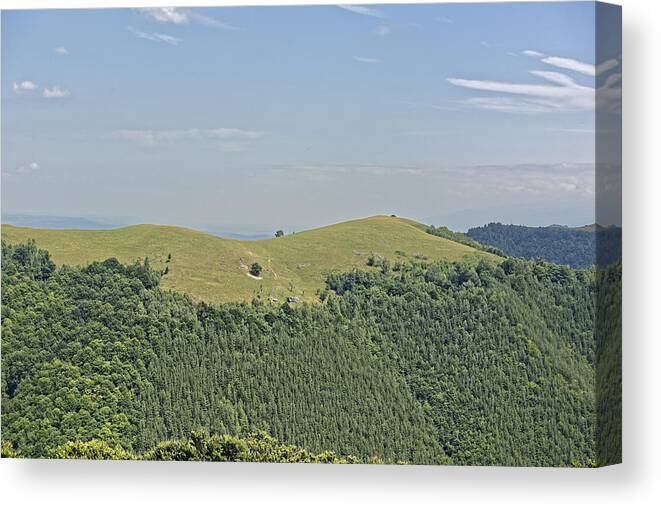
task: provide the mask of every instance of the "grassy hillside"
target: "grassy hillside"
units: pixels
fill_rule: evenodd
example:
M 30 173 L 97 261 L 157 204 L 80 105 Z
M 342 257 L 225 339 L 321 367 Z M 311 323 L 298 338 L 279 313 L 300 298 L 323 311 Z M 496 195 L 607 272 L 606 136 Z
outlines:
M 376 216 L 368 218 L 340 223 L 279 238 L 254 241 L 226 239 L 184 228 L 167 226 L 139 225 L 110 230 L 57 230 L 24 228 L 2 225 L 2 239 L 10 243 L 19 243 L 34 238 L 41 248 L 47 249 L 57 264 L 84 265 L 92 261 L 115 257 L 125 263 L 148 257 L 156 269 L 169 269 L 161 282 L 161 287 L 186 293 L 199 300 L 213 303 L 246 300 L 258 295 L 277 298 L 281 303 L 289 294 L 309 301 L 316 298 L 315 291 L 323 287 L 326 273 L 337 270 L 347 271 L 354 267 L 365 268 L 368 256 L 375 252 L 393 261 L 422 255 L 430 260 L 456 260 L 472 256 L 493 257 L 488 254 L 444 238 L 436 237 L 426 233 L 422 224 L 398 217 Z M 264 267 L 260 280 L 248 275 L 248 267 L 255 261 Z M 166 262 L 171 253 L 170 263 Z

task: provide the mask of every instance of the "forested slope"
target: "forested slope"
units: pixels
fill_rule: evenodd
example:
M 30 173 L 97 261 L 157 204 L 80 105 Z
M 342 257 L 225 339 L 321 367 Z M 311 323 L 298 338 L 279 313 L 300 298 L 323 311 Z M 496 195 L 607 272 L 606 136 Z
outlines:
M 68 441 L 98 440 L 131 453 L 143 453 L 164 440 L 185 438 L 197 427 L 215 434 L 245 435 L 257 429 L 265 430 L 284 443 L 302 446 L 312 453 L 331 451 L 365 461 L 375 456 L 385 460 L 427 463 L 535 465 L 591 465 L 595 458 L 594 273 L 559 266 L 508 259 L 498 265 L 491 262 L 404 262 L 329 276 L 322 304 L 293 307 L 263 303 L 211 305 L 196 303 L 184 295 L 159 290 L 157 274 L 144 262 L 126 266 L 112 259 L 80 268 L 55 267 L 35 245 L 3 246 L 2 438 L 23 456 L 49 456 Z
M 113 259 L 81 268 L 63 268 L 34 276 L 32 268 L 48 255 L 33 245 L 3 248 L 3 438 L 17 445 L 24 456 L 40 456 L 69 440 L 101 439 L 132 451 L 142 451 L 165 439 L 186 437 L 191 429 L 202 427 L 213 433 L 241 434 L 262 427 L 285 442 L 296 443 L 317 452 L 328 449 L 347 454 L 432 463 L 443 459 L 433 425 L 402 378 L 387 360 L 373 354 L 362 329 L 316 305 L 293 310 L 286 306 L 231 304 L 216 307 L 197 305 L 185 296 L 157 289 L 158 278 L 145 263 L 125 267 Z
M 372 330 L 372 339 L 386 357 L 392 358 L 420 401 L 430 410 L 446 453 L 459 464 L 558 465 L 575 460 L 586 465 L 594 454 L 593 305 L 591 273 L 540 263 L 527 263 L 510 259 L 498 267 L 482 262 L 475 268 L 464 265 L 439 263 L 413 268 L 394 278 L 377 273 L 344 275 L 330 280 L 330 285 L 344 297 L 336 299 L 340 312 L 362 323 L 362 327 Z
M 621 229 L 617 227 L 588 226 L 575 228 L 561 226 L 533 227 L 495 223 L 490 223 L 484 226 L 468 229 L 467 236 L 480 243 L 498 248 L 508 255 L 528 259 L 541 258 L 550 262 L 567 265 L 574 268 L 588 268 L 597 263 L 597 249 L 599 249 L 599 264 L 606 265 L 621 259 Z

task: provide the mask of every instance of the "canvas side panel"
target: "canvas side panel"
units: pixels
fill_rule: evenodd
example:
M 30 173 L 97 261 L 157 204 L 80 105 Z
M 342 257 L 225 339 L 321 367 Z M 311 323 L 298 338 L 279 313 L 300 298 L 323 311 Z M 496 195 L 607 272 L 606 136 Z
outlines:
M 621 312 L 622 262 L 621 248 L 622 232 L 622 22 L 620 6 L 597 3 L 595 11 L 596 34 L 595 49 L 595 80 L 596 98 L 595 133 L 596 137 L 595 150 L 595 212 L 597 228 L 596 253 L 597 258 L 596 338 L 597 463 L 602 466 L 620 463 L 622 459 L 622 316 Z

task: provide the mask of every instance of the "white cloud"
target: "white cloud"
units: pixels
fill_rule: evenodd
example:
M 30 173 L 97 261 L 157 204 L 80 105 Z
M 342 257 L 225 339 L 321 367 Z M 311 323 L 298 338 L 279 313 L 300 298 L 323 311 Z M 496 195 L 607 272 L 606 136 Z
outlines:
M 443 111 L 456 111 L 457 109 L 456 107 L 433 104 L 421 102 L 410 101 L 406 101 L 402 100 L 403 101 L 395 101 L 398 103 L 405 104 L 410 106 L 417 107 L 428 108 Z
M 193 11 L 195 10 L 170 7 L 161 7 L 159 8 L 145 8 L 139 9 L 145 14 L 152 19 L 158 22 L 165 23 L 169 23 L 179 25 L 187 24 L 193 22 L 210 27 L 228 29 L 234 29 L 237 28 L 212 17 Z
M 570 77 L 564 74 L 556 72 L 550 71 L 539 71 L 533 70 L 529 73 L 536 76 L 541 77 L 555 83 L 566 86 L 572 86 L 576 85 L 575 81 Z
M 444 16 L 441 16 L 436 18 L 437 21 L 440 21 L 447 24 L 453 24 L 454 22 L 454 20 L 448 17 Z
M 514 95 L 519 97 L 476 97 L 468 99 L 466 103 L 474 107 L 494 111 L 517 113 L 533 113 L 575 111 L 594 111 L 596 106 L 601 111 L 616 112 L 621 111 L 621 73 L 610 74 L 600 88 L 578 84 L 572 77 L 564 73 L 552 71 L 531 70 L 529 73 L 552 84 L 537 84 L 505 82 L 486 80 L 474 80 L 455 78 L 449 78 L 448 82 L 456 86 L 487 92 L 496 92 Z M 554 57 L 547 57 L 541 53 L 531 50 L 527 50 L 522 53 L 539 58 L 546 64 L 594 77 L 620 65 L 617 59 L 608 60 L 597 66 L 568 58 Z
M 596 73 L 594 65 L 567 58 L 550 56 L 543 59 L 542 61 L 550 65 L 565 69 L 570 70 L 594 77 Z
M 557 73 L 538 73 L 539 76 L 556 83 L 563 83 L 556 85 L 522 84 L 493 81 L 472 80 L 453 78 L 447 80 L 455 86 L 484 91 L 499 92 L 526 96 L 533 101 L 529 101 L 539 106 L 545 106 L 547 110 L 594 110 L 595 96 L 594 88 L 576 84 L 570 77 Z M 473 103 L 479 105 L 479 101 Z
M 526 50 L 521 53 L 531 57 L 542 59 L 540 60 L 549 65 L 564 69 L 569 70 L 593 77 L 598 76 L 608 71 L 613 69 L 619 65 L 618 59 L 610 59 L 605 61 L 598 65 L 583 62 L 570 58 L 554 56 L 548 56 L 543 53 L 533 50 Z
M 592 64 L 582 62 L 568 58 L 550 56 L 541 60 L 545 63 L 561 68 L 574 71 L 586 75 L 594 77 L 599 75 L 618 66 L 619 62 L 615 59 L 608 60 L 596 66 Z
M 36 162 L 32 161 L 34 162 L 28 163 L 30 164 L 20 166 L 16 168 L 15 173 L 20 174 L 27 174 L 32 173 L 39 170 L 40 169 L 40 165 Z
M 63 89 L 58 86 L 54 86 L 51 88 L 44 88 L 43 93 L 43 97 L 48 99 L 53 98 L 62 98 L 66 97 L 70 95 L 70 91 L 67 89 Z
M 154 20 L 163 23 L 184 24 L 189 22 L 188 11 L 172 7 L 151 7 L 149 8 L 142 8 L 141 11 Z
M 552 107 L 541 102 L 536 102 L 532 100 L 525 100 L 502 97 L 497 97 L 489 98 L 483 97 L 481 98 L 471 98 L 466 101 L 468 105 L 481 109 L 498 112 L 531 114 L 548 112 L 553 111 Z
M 212 138 L 225 139 L 241 138 L 242 139 L 257 139 L 263 137 L 264 132 L 256 131 L 252 131 L 234 128 L 217 128 L 215 129 L 209 129 L 204 132 Z
M 177 141 L 205 141 L 218 142 L 217 146 L 224 151 L 243 151 L 247 146 L 248 142 L 263 137 L 266 133 L 259 131 L 254 131 L 235 128 L 224 128 L 202 129 L 194 128 L 190 129 L 155 130 L 133 129 L 123 129 L 114 131 L 111 137 L 131 142 L 142 147 L 152 147 Z
M 165 34 L 156 33 L 152 33 L 151 36 L 152 38 L 149 40 L 155 40 L 160 42 L 164 42 L 173 45 L 177 45 L 180 43 L 182 39 Z
M 69 53 L 69 52 L 66 48 L 62 47 L 58 47 L 54 49 L 54 52 L 60 55 L 68 55 Z
M 380 25 L 382 26 L 378 26 L 375 32 L 377 35 L 382 36 L 386 36 L 390 34 L 391 30 L 389 26 L 385 25 Z
M 531 197 L 538 198 L 551 197 L 556 198 L 566 195 L 589 197 L 594 195 L 595 187 L 595 170 L 593 164 L 562 164 L 545 164 L 539 165 L 531 164 L 508 166 L 476 166 L 459 168 L 465 181 L 472 181 L 479 180 L 482 188 L 513 199 Z
M 146 40 L 157 42 L 163 42 L 175 46 L 179 44 L 182 40 L 182 39 L 172 36 L 165 34 L 158 33 L 154 32 L 147 33 L 136 29 L 132 27 L 127 27 L 127 29 L 137 37 Z
M 353 60 L 358 62 L 363 63 L 371 64 L 380 63 L 380 60 L 375 58 L 370 57 L 358 56 L 352 56 Z
M 26 80 L 19 83 L 13 82 L 13 91 L 18 94 L 29 92 L 36 90 L 38 86 L 35 82 Z
M 364 6 L 354 5 L 337 5 L 337 7 L 354 13 L 367 16 L 380 18 L 384 16 L 378 11 L 372 8 Z
M 188 15 L 192 20 L 202 25 L 215 28 L 220 28 L 230 30 L 234 30 L 238 28 L 236 27 L 212 17 L 196 13 L 192 13 Z

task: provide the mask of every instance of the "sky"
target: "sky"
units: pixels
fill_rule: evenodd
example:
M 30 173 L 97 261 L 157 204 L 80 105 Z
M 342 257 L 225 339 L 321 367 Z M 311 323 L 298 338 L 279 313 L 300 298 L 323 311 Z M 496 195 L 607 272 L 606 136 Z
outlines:
M 293 231 L 376 214 L 395 214 L 461 230 L 493 221 L 531 225 L 580 225 L 595 222 L 595 107 L 604 113 L 601 157 L 617 164 L 620 112 L 621 40 L 612 40 L 597 52 L 595 46 L 595 5 L 590 2 L 552 3 L 355 5 L 231 8 L 167 8 L 10 11 L 2 12 L 2 215 L 21 214 L 106 218 L 118 223 L 158 223 L 250 233 L 278 229 Z

